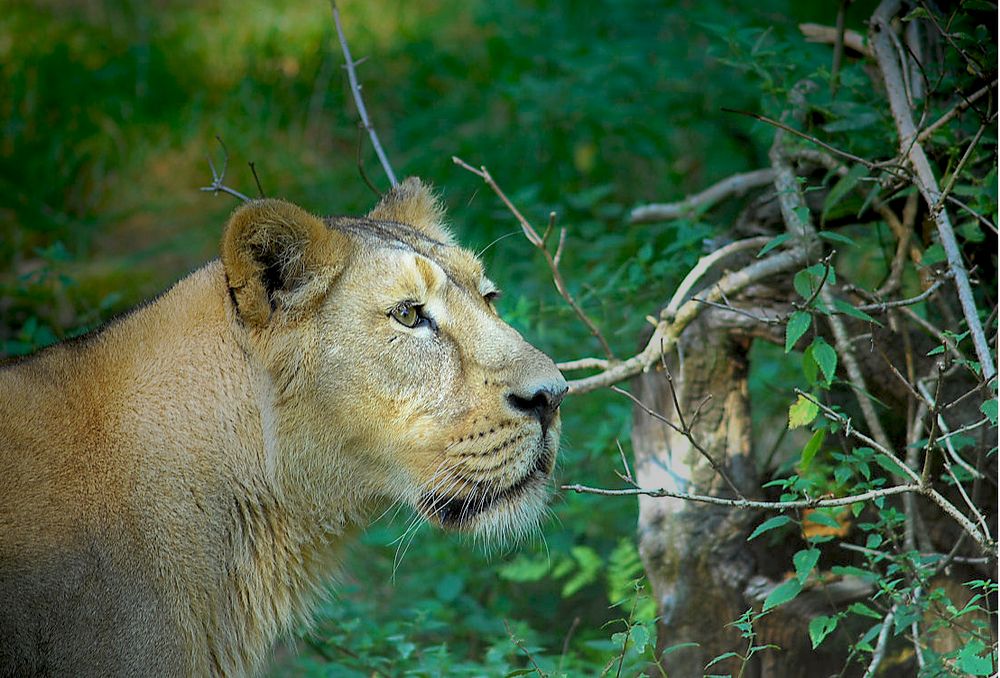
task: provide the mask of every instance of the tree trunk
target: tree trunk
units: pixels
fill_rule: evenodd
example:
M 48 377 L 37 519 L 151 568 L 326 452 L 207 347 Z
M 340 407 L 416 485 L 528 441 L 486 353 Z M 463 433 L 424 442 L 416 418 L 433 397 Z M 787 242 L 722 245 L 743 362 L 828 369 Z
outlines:
M 660 614 L 658 648 L 668 675 L 686 678 L 707 673 L 755 678 L 816 678 L 829 675 L 853 676 L 861 673 L 855 665 L 842 674 L 847 636 L 828 638 L 820 648 L 813 651 L 807 630 L 809 619 L 873 593 L 867 584 L 847 578 L 802 593 L 795 601 L 775 609 L 754 624 L 755 639 L 746 639 L 732 623 L 750 609 L 759 612 L 766 594 L 782 580 L 782 568 L 790 568 L 792 553 L 806 545 L 798 541 L 772 548 L 760 541 L 747 542 L 748 535 L 763 517 L 758 511 L 705 504 L 676 499 L 639 497 L 639 548 Z M 676 412 L 671 382 L 663 365 L 634 379 L 634 394 L 648 407 L 678 425 L 682 418 L 690 428 L 690 438 L 635 408 L 632 433 L 636 478 L 639 486 L 734 498 L 733 490 L 707 457 L 720 466 L 734 486 L 747 498 L 760 498 L 759 472 L 751 450 L 751 421 L 748 394 L 748 339 L 746 319 L 724 310 L 709 309 L 687 328 L 665 365 L 673 379 L 683 418 Z M 744 662 L 751 645 L 779 647 L 757 653 Z M 714 658 L 731 652 L 741 656 L 722 660 L 705 669 Z

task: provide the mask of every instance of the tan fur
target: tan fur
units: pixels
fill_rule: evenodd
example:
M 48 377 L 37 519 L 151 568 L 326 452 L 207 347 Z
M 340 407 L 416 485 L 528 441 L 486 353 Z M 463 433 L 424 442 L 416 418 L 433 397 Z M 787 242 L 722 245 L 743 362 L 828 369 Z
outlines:
M 379 203 L 368 219 L 338 218 L 325 222 L 286 202 L 260 200 L 236 210 L 225 231 L 221 258 L 185 278 L 159 299 L 82 340 L 60 345 L 0 370 L 0 675 L 244 675 L 260 669 L 276 637 L 307 615 L 340 560 L 341 547 L 381 507 L 392 501 L 408 502 L 432 522 L 486 536 L 509 536 L 532 529 L 542 511 L 559 432 L 558 416 L 546 418 L 528 407 L 544 392 L 559 400 L 566 385 L 552 363 L 500 320 L 483 295 L 494 290 L 474 256 L 452 244 L 436 200 L 419 181 L 409 180 Z M 391 317 L 392 309 L 405 300 L 418 304 L 433 323 L 410 329 Z

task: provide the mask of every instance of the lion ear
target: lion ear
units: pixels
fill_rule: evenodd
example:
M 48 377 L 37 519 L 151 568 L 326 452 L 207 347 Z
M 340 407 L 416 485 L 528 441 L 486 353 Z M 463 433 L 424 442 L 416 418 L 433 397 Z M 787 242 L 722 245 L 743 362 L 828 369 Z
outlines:
M 323 221 L 295 205 L 281 200 L 268 199 L 249 202 L 235 210 L 226 227 L 221 248 L 221 254 L 230 290 L 241 318 L 250 325 L 264 326 L 279 309 L 291 316 L 299 315 L 319 302 L 343 267 L 350 241 L 341 233 L 327 228 Z
M 385 194 L 373 210 L 369 213 L 368 219 L 397 222 L 410 226 L 428 237 L 450 245 L 454 244 L 453 237 L 444 223 L 444 209 L 431 189 L 418 178 L 409 177 Z

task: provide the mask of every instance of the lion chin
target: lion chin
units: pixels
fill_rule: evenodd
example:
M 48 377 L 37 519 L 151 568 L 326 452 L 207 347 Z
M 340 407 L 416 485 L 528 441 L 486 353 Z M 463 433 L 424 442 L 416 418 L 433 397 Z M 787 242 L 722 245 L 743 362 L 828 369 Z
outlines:
M 489 541 L 505 542 L 522 538 L 535 530 L 546 508 L 551 489 L 551 476 L 555 461 L 555 453 L 542 436 L 533 465 L 512 483 L 479 482 L 471 485 L 463 494 L 447 494 L 433 491 L 422 493 L 417 502 L 417 509 L 428 520 L 444 529 L 470 533 Z

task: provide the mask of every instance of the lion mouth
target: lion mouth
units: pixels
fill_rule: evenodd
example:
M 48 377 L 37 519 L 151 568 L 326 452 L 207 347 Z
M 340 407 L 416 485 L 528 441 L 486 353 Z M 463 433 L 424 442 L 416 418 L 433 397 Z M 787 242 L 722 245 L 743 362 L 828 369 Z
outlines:
M 533 488 L 540 486 L 546 482 L 552 470 L 554 454 L 545 440 L 542 452 L 538 456 L 532 468 L 514 483 L 499 491 L 478 482 L 467 495 L 450 497 L 436 493 L 426 493 L 419 499 L 418 508 L 430 518 L 436 519 L 443 529 L 459 529 L 467 525 L 476 517 L 506 503 L 515 503 Z

